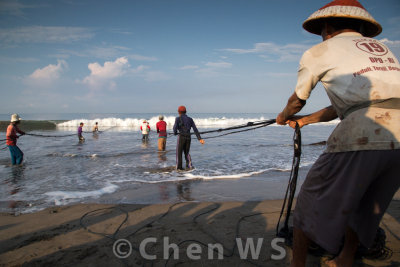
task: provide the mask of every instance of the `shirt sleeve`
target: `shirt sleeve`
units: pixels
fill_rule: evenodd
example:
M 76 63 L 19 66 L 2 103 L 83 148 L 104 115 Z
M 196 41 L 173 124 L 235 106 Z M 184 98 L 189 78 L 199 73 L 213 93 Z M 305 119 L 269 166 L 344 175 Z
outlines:
M 25 134 L 25 132 L 21 130 L 16 126 L 15 125 L 16 132 L 20 133 L 21 134 Z
M 295 90 L 297 97 L 303 100 L 307 100 L 310 96 L 312 91 L 318 82 L 319 81 L 319 77 L 313 74 L 310 67 L 309 67 L 311 63 L 312 64 L 310 59 L 308 59 L 307 52 L 303 55 L 303 56 L 300 62 L 300 66 L 299 68 L 297 80 L 297 84 Z
M 196 136 L 198 140 L 201 140 L 202 139 L 198 130 L 192 118 L 191 121 L 192 127 Z

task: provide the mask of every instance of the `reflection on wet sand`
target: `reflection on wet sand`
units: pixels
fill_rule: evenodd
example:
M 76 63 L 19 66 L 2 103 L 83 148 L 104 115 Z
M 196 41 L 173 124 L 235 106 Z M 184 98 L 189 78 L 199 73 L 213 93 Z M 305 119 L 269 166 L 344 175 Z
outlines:
M 10 195 L 14 195 L 18 193 L 20 191 L 21 187 L 19 183 L 20 181 L 24 180 L 25 165 L 20 165 L 22 166 L 12 166 L 9 178 L 4 181 L 6 185 L 7 183 L 10 188 Z M 14 209 L 16 208 L 19 202 L 20 201 L 10 200 L 8 204 L 8 208 Z
M 158 153 L 159 161 L 164 162 L 162 161 L 167 161 L 167 159 L 166 152 L 164 151 L 158 151 Z
M 182 201 L 191 201 L 195 200 L 191 197 L 191 190 L 190 186 L 191 182 L 185 181 L 186 182 L 181 182 L 177 183 L 177 195 L 179 200 Z

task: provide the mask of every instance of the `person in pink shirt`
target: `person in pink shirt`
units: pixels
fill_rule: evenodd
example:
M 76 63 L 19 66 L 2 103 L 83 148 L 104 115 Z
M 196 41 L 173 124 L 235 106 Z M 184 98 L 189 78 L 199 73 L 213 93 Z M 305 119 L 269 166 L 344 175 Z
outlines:
M 22 163 L 23 159 L 23 153 L 16 144 L 17 144 L 17 139 L 20 137 L 16 134 L 18 133 L 22 135 L 26 134 L 25 133 L 19 129 L 17 125 L 20 123 L 21 119 L 18 114 L 12 114 L 11 117 L 11 122 L 7 129 L 6 138 L 6 145 L 8 146 L 11 156 L 12 165 L 18 165 Z

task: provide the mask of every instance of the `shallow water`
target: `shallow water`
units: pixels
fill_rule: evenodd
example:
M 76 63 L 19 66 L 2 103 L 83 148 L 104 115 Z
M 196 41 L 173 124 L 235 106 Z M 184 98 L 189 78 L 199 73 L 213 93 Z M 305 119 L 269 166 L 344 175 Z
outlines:
M 195 169 L 189 172 L 175 172 L 175 155 L 176 137 L 172 136 L 168 138 L 166 152 L 157 152 L 157 135 L 152 131 L 148 145 L 141 142 L 141 134 L 138 128 L 143 118 L 150 119 L 150 125 L 153 130 L 158 119 L 156 114 L 135 114 L 111 117 L 109 113 L 102 116 L 89 115 L 77 119 L 72 117 L 66 122 L 59 124 L 56 131 L 36 131 L 30 133 L 49 135 L 63 135 L 75 133 L 80 120 L 87 124 L 84 130 L 89 131 L 95 121 L 99 121 L 99 129 L 106 130 L 98 135 L 85 133 L 86 142 L 80 144 L 76 136 L 57 138 L 43 138 L 31 136 L 24 136 L 19 139 L 18 145 L 25 154 L 24 164 L 20 167 L 10 167 L 9 151 L 0 151 L 0 211 L 18 210 L 23 212 L 35 210 L 50 206 L 86 201 L 97 202 L 107 195 L 146 184 L 150 184 L 194 180 L 198 181 L 228 179 L 248 179 L 249 183 L 253 177 L 262 175 L 264 180 L 286 184 L 288 180 L 276 175 L 276 170 L 290 172 L 293 152 L 292 143 L 293 132 L 292 128 L 273 125 L 252 131 L 206 140 L 206 144 L 202 146 L 196 138 L 192 138 L 191 155 Z M 193 117 L 200 131 L 221 128 L 241 124 L 250 121 L 273 118 L 273 115 L 253 114 L 194 114 Z M 337 122 L 310 126 L 303 128 L 303 145 L 326 140 Z M 310 146 L 304 145 L 301 165 L 302 169 L 312 164 L 323 150 L 324 146 Z M 165 117 L 171 130 L 174 119 L 172 115 Z M 221 201 L 225 197 L 221 193 Z

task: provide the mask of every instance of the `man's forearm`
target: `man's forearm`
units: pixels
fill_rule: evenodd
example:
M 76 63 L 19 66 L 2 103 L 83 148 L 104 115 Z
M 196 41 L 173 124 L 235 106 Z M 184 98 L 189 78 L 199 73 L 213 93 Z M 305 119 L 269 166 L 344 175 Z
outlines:
M 311 123 L 325 122 L 333 120 L 337 118 L 338 116 L 333 106 L 329 106 L 327 107 L 322 109 L 309 115 L 305 116 L 302 118 L 300 119 L 302 120 L 304 125 L 313 124 Z
M 288 102 L 286 106 L 280 115 L 283 117 L 281 117 L 282 121 L 286 121 L 287 120 L 292 116 L 297 113 L 303 108 L 306 103 L 306 101 L 301 99 L 297 97 L 296 93 L 293 93 L 291 97 L 288 100 Z

